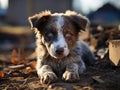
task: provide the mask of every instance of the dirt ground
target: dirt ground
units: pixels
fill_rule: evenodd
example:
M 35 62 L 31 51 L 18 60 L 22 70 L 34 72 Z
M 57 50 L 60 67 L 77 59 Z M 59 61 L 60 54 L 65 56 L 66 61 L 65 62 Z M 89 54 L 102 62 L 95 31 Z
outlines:
M 79 81 L 72 83 L 65 82 L 59 79 L 56 83 L 41 84 L 39 81 L 39 77 L 38 79 L 35 69 L 36 61 L 36 59 L 32 57 L 34 57 L 34 53 L 29 53 L 26 55 L 24 55 L 22 50 L 20 49 L 16 49 L 12 50 L 9 54 L 3 53 L 0 54 L 0 90 L 120 90 L 120 67 L 118 66 L 116 66 L 110 61 L 109 56 L 108 50 L 106 42 L 107 40 L 118 39 L 120 38 L 120 30 L 117 28 L 110 28 L 94 27 L 96 28 L 92 28 L 90 31 L 91 34 L 86 38 L 83 39 L 88 42 L 90 42 L 89 43 L 93 50 L 95 54 L 97 59 L 96 63 L 92 66 L 88 67 L 87 68 L 86 72 L 84 74 L 80 75 L 80 81 Z M 24 51 L 25 54 L 28 51 Z M 101 53 L 100 51 L 102 50 L 103 52 Z

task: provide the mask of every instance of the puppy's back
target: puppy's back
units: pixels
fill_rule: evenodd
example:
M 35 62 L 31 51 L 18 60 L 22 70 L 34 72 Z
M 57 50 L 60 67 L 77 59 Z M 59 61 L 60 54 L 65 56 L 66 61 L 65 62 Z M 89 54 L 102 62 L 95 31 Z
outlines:
M 95 62 L 96 61 L 94 53 L 91 51 L 87 43 L 83 41 L 82 42 L 81 40 L 77 42 L 77 47 L 76 45 L 77 50 L 76 48 L 78 54 L 81 56 L 87 67 L 88 66 L 93 65 Z

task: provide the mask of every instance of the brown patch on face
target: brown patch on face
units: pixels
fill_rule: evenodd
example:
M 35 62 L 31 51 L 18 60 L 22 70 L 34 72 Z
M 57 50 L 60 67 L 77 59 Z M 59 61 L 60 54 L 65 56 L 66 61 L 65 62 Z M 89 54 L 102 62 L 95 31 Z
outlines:
M 63 33 L 67 43 L 68 43 L 68 47 L 71 48 L 75 45 L 78 38 L 78 32 L 75 28 L 70 18 L 68 17 L 65 18 L 65 23 L 63 27 Z

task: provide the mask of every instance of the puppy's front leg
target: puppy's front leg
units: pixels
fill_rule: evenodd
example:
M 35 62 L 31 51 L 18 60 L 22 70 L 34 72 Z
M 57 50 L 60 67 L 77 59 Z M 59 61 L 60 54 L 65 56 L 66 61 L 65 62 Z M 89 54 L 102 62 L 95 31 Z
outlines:
M 84 63 L 81 65 L 80 65 L 76 63 L 71 63 L 73 64 L 67 65 L 66 70 L 64 73 L 62 79 L 63 77 L 63 80 L 70 82 L 78 81 L 80 79 L 79 74 L 83 73 L 83 72 L 85 69 Z
M 72 63 L 74 64 L 68 65 L 66 66 L 66 70 L 63 75 L 62 79 L 66 81 L 72 82 L 78 80 L 79 80 L 78 66 L 76 63 Z
M 49 65 L 45 65 L 41 66 L 39 69 L 39 67 L 35 68 L 37 69 L 37 73 L 40 78 L 40 82 L 43 83 L 47 83 L 45 84 L 49 83 L 54 82 L 58 79 L 55 73 L 54 73 Z

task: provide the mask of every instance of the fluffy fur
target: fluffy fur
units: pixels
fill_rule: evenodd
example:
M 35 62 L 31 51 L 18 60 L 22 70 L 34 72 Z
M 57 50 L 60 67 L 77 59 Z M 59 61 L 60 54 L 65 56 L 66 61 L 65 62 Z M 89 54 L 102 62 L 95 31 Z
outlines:
M 53 13 L 52 15 L 50 11 L 45 11 L 28 18 L 33 31 L 34 30 L 36 32 L 36 36 L 37 38 L 36 42 L 37 48 L 36 47 L 37 57 L 37 63 L 36 68 L 38 75 L 40 78 L 41 83 L 46 83 L 55 82 L 59 77 L 66 81 L 72 82 L 80 79 L 80 74 L 82 74 L 86 69 L 86 65 L 92 65 L 95 59 L 93 54 L 90 50 L 88 46 L 84 42 L 79 39 L 79 33 L 81 30 L 85 30 L 88 24 L 88 19 L 80 14 L 77 13 L 73 11 L 67 11 L 64 13 Z

